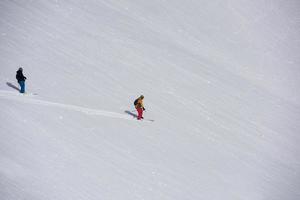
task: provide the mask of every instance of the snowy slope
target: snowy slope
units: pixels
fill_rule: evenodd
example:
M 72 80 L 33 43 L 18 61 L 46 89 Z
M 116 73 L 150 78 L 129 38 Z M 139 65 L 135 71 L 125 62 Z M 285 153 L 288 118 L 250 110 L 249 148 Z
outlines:
M 9 200 L 21 199 L 40 200 L 48 199 L 71 200 L 81 199 L 102 200 L 118 199 L 123 200 L 141 199 L 182 200 L 236 200 L 295 200 L 300 199 L 300 162 L 299 157 L 300 107 L 299 32 L 300 4 L 297 0 L 211 1 L 154 0 L 149 1 L 109 0 L 44 1 L 30 0 L 1 0 L 0 5 L 0 160 L 0 199 Z M 126 112 L 134 112 L 133 100 L 141 94 L 145 96 L 146 118 L 156 120 L 139 122 Z M 19 66 L 23 66 L 25 75 L 28 79 L 26 83 L 28 95 L 19 95 L 16 89 L 15 72 Z

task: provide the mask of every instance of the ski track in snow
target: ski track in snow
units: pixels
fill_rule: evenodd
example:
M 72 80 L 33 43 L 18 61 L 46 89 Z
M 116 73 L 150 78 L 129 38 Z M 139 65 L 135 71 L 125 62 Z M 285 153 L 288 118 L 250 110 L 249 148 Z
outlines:
M 0 98 L 2 99 L 6 99 L 24 103 L 37 105 L 54 107 L 58 108 L 62 108 L 68 110 L 80 112 L 89 115 L 95 115 L 108 117 L 113 118 L 118 118 L 128 120 L 135 120 L 135 118 L 127 115 L 114 112 L 96 109 L 92 109 L 80 106 L 78 106 L 67 104 L 53 102 L 37 99 L 36 99 L 34 94 L 25 94 L 25 95 L 18 93 L 6 91 L 0 91 Z

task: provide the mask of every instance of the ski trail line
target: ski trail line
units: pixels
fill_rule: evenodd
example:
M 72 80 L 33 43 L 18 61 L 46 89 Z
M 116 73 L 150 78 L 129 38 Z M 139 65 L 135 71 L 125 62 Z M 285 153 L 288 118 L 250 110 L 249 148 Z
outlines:
M 22 94 L 9 92 L 4 91 L 0 91 L 0 99 L 5 99 L 30 104 L 37 105 L 60 108 L 68 110 L 80 112 L 89 115 L 96 115 L 114 118 L 126 119 L 127 120 L 135 120 L 132 117 L 124 114 L 109 111 L 94 109 L 78 106 L 66 104 L 52 102 L 43 100 L 37 99 L 36 100 L 34 96 L 27 96 Z

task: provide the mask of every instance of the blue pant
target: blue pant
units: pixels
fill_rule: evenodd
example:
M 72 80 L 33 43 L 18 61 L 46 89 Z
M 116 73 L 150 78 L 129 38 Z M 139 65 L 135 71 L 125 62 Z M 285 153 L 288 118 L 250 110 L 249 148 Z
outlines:
M 19 84 L 21 88 L 20 91 L 20 93 L 25 93 L 25 81 L 19 81 Z

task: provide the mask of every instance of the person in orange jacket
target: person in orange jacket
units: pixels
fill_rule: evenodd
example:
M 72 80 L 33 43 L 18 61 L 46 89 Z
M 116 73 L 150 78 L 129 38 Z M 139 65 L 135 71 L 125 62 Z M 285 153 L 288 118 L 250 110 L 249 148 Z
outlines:
M 143 111 L 145 111 L 144 105 L 143 104 L 144 96 L 142 95 L 134 101 L 134 104 L 136 109 L 138 113 L 137 119 L 139 120 L 143 119 Z

